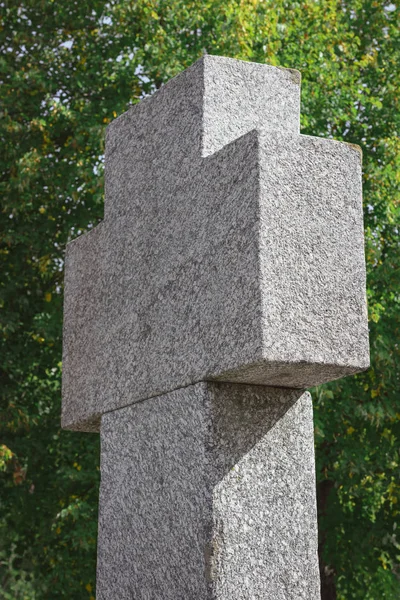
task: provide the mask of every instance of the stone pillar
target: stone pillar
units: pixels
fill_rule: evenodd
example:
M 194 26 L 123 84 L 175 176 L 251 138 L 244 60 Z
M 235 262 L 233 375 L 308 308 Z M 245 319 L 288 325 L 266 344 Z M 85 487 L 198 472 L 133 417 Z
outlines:
M 311 600 L 319 597 L 318 543 L 315 492 L 314 449 L 311 396 L 300 391 L 242 384 L 204 383 L 192 385 L 104 415 L 102 421 L 102 452 L 99 530 L 97 599 L 123 598 L 176 600 L 181 599 L 213 599 L 270 598 L 274 600 L 299 599 Z
M 111 124 L 106 137 L 106 195 L 104 223 L 69 244 L 66 256 L 62 426 L 73 430 L 102 431 L 97 600 L 129 599 L 317 599 L 319 595 L 311 396 L 303 389 L 363 370 L 369 365 L 363 237 L 360 148 L 354 146 L 299 134 L 300 82 L 299 72 L 207 55 Z

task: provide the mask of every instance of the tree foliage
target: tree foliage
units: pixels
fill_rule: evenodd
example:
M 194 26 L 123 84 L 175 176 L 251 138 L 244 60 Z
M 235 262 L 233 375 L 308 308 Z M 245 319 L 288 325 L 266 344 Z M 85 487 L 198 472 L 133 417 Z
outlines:
M 0 536 L 0 597 L 5 599 L 94 598 L 99 449 L 97 436 L 59 430 L 62 320 L 63 259 L 66 242 L 96 224 L 103 216 L 103 170 L 104 130 L 108 122 L 207 52 L 299 69 L 302 73 L 302 133 L 359 143 L 364 151 L 365 228 L 372 363 L 370 371 L 314 390 L 315 408 L 321 563 L 325 599 L 397 599 L 400 595 L 400 544 L 398 534 L 400 487 L 399 305 L 400 271 L 398 244 L 399 214 L 399 101 L 400 25 L 395 4 L 380 0 L 97 0 L 13 0 L 0 3 L 1 136 L 1 272 L 0 295 L 1 317 Z

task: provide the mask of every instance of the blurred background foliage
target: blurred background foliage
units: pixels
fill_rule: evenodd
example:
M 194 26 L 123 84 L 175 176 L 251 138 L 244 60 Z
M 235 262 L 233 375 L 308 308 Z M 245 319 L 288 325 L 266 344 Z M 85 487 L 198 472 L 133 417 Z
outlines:
M 65 243 L 94 225 L 103 217 L 103 170 L 104 130 L 108 123 L 206 52 L 298 69 L 302 72 L 302 133 L 361 144 L 364 154 L 365 229 L 372 364 L 370 371 L 314 390 L 321 563 L 323 599 L 397 600 L 400 596 L 400 476 L 399 463 L 400 413 L 399 372 L 399 187 L 400 177 L 399 102 L 400 26 L 396 4 L 380 0 L 136 0 L 19 0 L 0 2 L 1 136 L 0 182 L 1 196 L 0 296 L 1 316 L 0 521 L 0 599 L 94 599 L 99 468 L 99 441 L 96 435 L 60 431 L 60 400 L 63 270 Z

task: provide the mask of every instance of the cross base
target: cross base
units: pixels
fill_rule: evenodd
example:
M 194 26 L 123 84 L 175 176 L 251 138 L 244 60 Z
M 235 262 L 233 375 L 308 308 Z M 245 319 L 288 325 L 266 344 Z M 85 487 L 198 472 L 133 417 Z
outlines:
M 97 583 L 97 600 L 131 599 L 140 600 L 209 600 L 262 599 L 279 600 L 320 599 L 317 548 L 317 527 L 312 402 L 309 394 L 298 390 L 239 384 L 201 382 L 106 414 L 101 419 L 101 475 Z

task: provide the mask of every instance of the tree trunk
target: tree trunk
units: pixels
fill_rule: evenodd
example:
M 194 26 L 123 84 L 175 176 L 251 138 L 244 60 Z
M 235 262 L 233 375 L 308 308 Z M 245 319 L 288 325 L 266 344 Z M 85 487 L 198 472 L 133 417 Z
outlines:
M 332 565 L 326 564 L 323 557 L 325 543 L 327 536 L 326 532 L 320 529 L 319 532 L 319 545 L 318 549 L 321 581 L 321 600 L 336 600 L 337 597 L 335 579 L 336 574 L 335 569 Z M 329 494 L 334 485 L 334 482 L 329 480 L 324 480 L 319 483 L 317 487 L 317 499 L 319 523 L 321 522 L 321 517 L 325 516 Z

